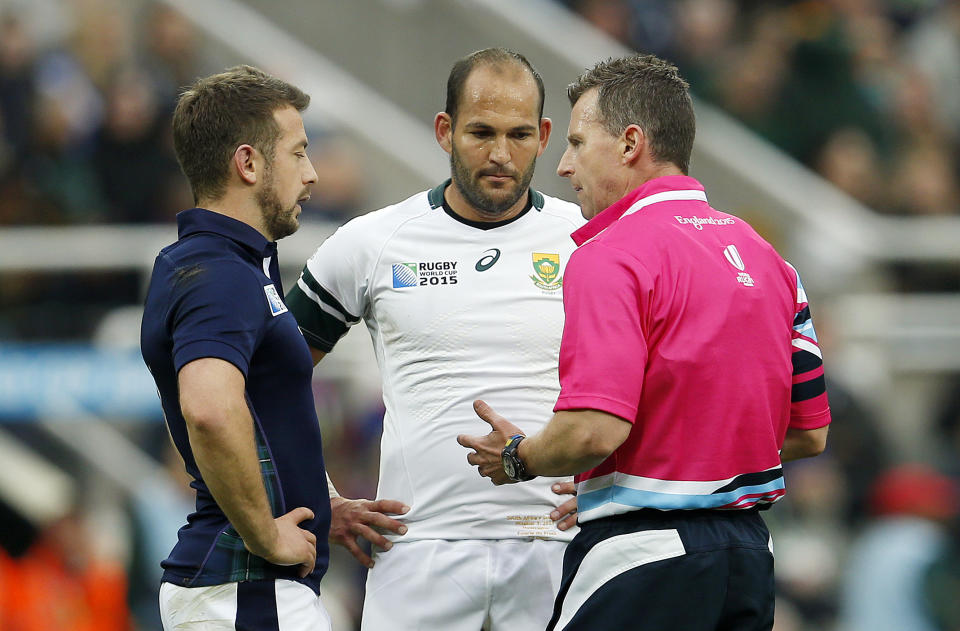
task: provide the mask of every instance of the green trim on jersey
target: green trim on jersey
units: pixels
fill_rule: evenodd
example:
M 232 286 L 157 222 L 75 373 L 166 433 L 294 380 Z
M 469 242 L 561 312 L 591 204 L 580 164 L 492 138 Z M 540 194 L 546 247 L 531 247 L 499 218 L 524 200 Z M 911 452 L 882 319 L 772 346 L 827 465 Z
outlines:
M 331 308 L 346 316 L 348 322 L 344 322 L 327 312 L 300 288 L 299 283 L 293 286 L 285 298 L 286 305 L 297 321 L 299 327 L 308 345 L 326 353 L 332 351 L 334 345 L 347 331 L 350 325 L 360 320 L 349 314 L 331 294 L 322 288 L 305 265 L 301 278 L 315 294 Z

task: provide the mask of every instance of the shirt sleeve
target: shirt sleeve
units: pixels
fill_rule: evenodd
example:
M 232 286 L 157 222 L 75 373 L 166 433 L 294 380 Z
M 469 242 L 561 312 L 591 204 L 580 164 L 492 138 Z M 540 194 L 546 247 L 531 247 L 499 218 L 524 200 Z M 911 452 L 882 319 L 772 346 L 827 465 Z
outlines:
M 581 247 L 572 256 L 564 278 L 564 301 L 565 321 L 559 360 L 560 393 L 554 410 L 591 409 L 607 412 L 634 423 L 639 408 L 648 350 L 643 313 L 652 295 L 652 280 L 644 268 L 627 254 L 594 242 Z
M 257 279 L 250 269 L 237 262 L 223 261 L 208 261 L 175 272 L 172 307 L 169 317 L 173 343 L 173 357 L 176 372 L 191 361 L 206 357 L 214 357 L 233 363 L 246 377 L 252 356 L 258 345 L 270 309 L 264 283 Z
M 803 430 L 815 429 L 828 425 L 831 421 L 828 399 L 826 390 L 822 357 L 807 298 L 799 273 L 791 267 L 796 279 L 797 290 L 796 307 L 792 336 L 792 359 L 793 369 L 791 401 L 790 427 Z
M 309 345 L 324 352 L 330 352 L 336 343 L 352 325 L 358 323 L 366 305 L 367 266 L 363 252 L 364 241 L 354 238 L 358 231 L 355 219 L 339 229 L 322 244 L 307 262 L 296 285 L 286 295 L 286 304 L 295 317 L 302 333 Z

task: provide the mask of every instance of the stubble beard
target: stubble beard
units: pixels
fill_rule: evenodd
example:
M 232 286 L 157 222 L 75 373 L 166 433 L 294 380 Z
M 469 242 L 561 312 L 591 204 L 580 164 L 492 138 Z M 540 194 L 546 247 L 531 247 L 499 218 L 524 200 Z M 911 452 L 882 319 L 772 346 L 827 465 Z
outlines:
M 462 195 L 477 213 L 489 219 L 495 220 L 500 218 L 510 210 L 527 192 L 534 173 L 536 160 L 532 160 L 528 168 L 520 174 L 518 184 L 512 193 L 506 197 L 494 197 L 485 192 L 478 181 L 481 176 L 478 171 L 476 179 L 463 163 L 455 145 L 453 145 L 450 158 L 453 183 Z
M 293 234 L 299 229 L 299 222 L 296 216 L 296 203 L 290 208 L 285 209 L 276 190 L 272 168 L 268 165 L 264 173 L 265 180 L 264 185 L 255 197 L 260 208 L 265 230 L 270 234 L 272 242 Z

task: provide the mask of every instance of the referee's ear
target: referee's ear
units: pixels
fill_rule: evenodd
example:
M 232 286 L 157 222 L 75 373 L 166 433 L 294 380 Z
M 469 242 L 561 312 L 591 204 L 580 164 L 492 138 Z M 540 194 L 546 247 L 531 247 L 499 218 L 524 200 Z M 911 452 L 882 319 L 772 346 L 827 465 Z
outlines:
M 637 124 L 630 124 L 623 132 L 620 138 L 621 154 L 621 159 L 625 164 L 630 165 L 636 162 L 648 148 L 648 144 L 645 132 Z
M 436 114 L 434 122 L 435 134 L 438 143 L 449 155 L 452 151 L 452 144 L 453 122 L 449 114 L 445 112 L 440 112 Z

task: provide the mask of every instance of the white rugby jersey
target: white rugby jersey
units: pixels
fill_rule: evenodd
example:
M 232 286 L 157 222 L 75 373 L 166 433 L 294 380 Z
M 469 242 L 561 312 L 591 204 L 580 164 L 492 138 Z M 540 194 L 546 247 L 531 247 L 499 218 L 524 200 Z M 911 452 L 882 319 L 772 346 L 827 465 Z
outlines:
M 328 238 L 308 261 L 295 288 L 286 297 L 308 343 L 328 353 L 350 326 L 363 318 L 370 332 L 381 374 L 385 407 L 378 498 L 400 500 L 412 508 L 401 520 L 409 526 L 402 539 L 494 539 L 532 537 L 570 540 L 575 532 L 557 530 L 548 514 L 565 499 L 549 489 L 556 477 L 495 488 L 466 461 L 468 451 L 455 441 L 458 434 L 487 434 L 491 428 L 474 413 L 471 403 L 479 397 L 529 435 L 547 423 L 559 392 L 558 353 L 563 324 L 562 275 L 575 246 L 569 234 L 584 223 L 578 206 L 531 190 L 529 207 L 515 219 L 492 223 L 471 222 L 457 216 L 442 201 L 448 181 L 436 188 L 350 221 Z

